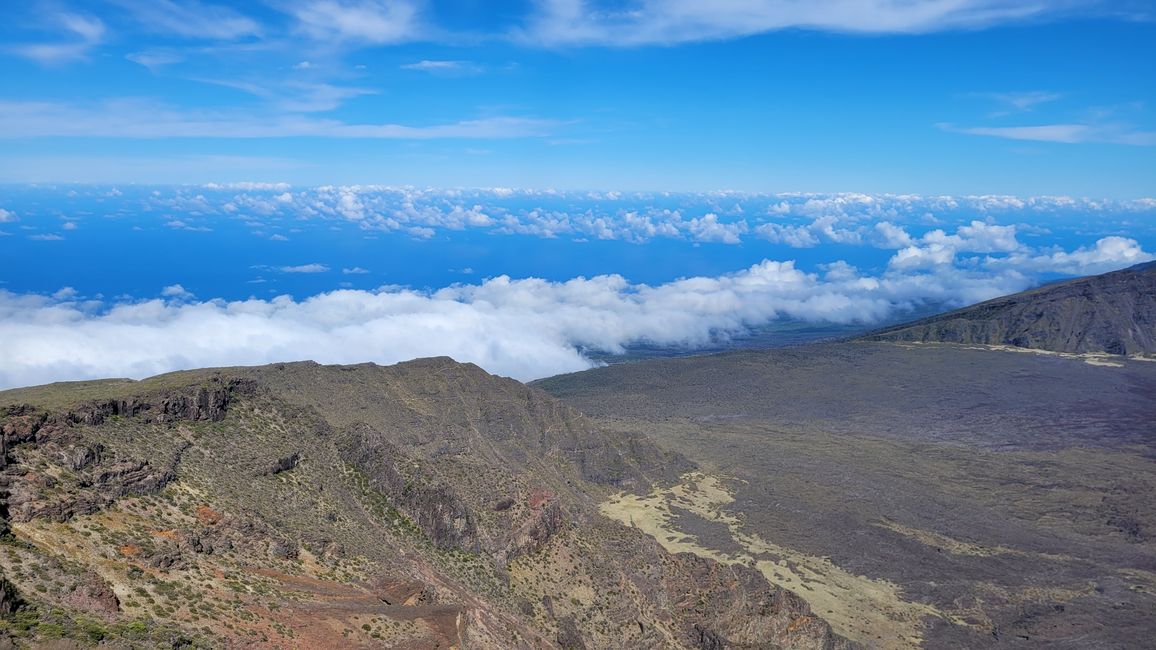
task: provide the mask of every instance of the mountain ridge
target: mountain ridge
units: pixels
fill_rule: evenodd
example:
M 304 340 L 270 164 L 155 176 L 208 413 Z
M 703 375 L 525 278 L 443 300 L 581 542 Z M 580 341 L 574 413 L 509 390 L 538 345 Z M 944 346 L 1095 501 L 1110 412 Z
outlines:
M 856 340 L 903 342 L 928 342 L 1003 345 L 1068 353 L 1102 353 L 1118 355 L 1156 354 L 1156 262 L 1148 262 L 1117 271 L 1050 284 L 931 317 L 870 332 Z
M 536 389 L 442 357 L 391 365 L 323 366 L 310 362 L 171 373 L 140 381 L 74 382 L 0 392 L 0 430 L 4 431 L 0 481 L 4 541 L 0 546 L 1 609 L 8 611 L 0 635 L 23 646 L 62 636 L 84 645 L 119 647 L 529 647 L 851 648 L 795 594 L 771 585 L 754 569 L 665 551 L 652 537 L 601 516 L 596 505 L 618 490 L 641 492 L 694 466 L 643 438 L 603 431 L 577 411 Z

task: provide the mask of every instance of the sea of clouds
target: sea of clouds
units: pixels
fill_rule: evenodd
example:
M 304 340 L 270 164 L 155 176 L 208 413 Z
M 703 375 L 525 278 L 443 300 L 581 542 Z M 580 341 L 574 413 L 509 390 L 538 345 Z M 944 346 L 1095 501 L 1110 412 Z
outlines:
M 167 194 L 152 192 L 139 201 L 162 221 L 178 214 L 184 227 L 211 228 L 212 217 L 274 222 L 279 219 L 352 221 L 357 229 L 390 230 L 418 238 L 442 229 L 486 228 L 545 237 L 607 237 L 643 242 L 658 236 L 726 243 L 756 237 L 800 249 L 838 243 L 891 250 L 886 267 L 864 271 L 838 258 L 805 271 L 790 259 L 770 260 L 711 277 L 688 277 L 650 286 L 613 274 L 559 281 L 501 276 L 427 291 L 389 285 L 375 290 L 335 290 L 300 299 L 287 296 L 230 301 L 195 296 L 180 286 L 164 287 L 154 299 L 90 299 L 66 288 L 52 295 L 0 292 L 0 388 L 99 377 L 143 377 L 178 369 L 311 359 L 323 363 L 395 362 L 424 356 L 447 355 L 500 374 L 526 380 L 593 367 L 588 351 L 619 352 L 631 344 L 696 347 L 781 319 L 870 326 L 929 305 L 960 306 L 1031 287 L 1046 276 L 1103 273 L 1156 258 L 1132 237 L 1113 233 L 1070 247 L 1024 243 L 1021 235 L 1041 232 L 1040 219 L 1026 222 L 1015 215 L 1098 210 L 1126 230 L 1129 221 L 1156 208 L 1152 201 L 1106 203 L 1055 197 L 1034 199 L 827 195 L 698 195 L 694 208 L 672 208 L 611 193 L 585 198 L 601 207 L 576 210 L 556 201 L 552 209 L 496 204 L 495 198 L 523 201 L 532 194 L 501 189 L 455 193 L 373 188 L 315 188 L 299 192 L 279 185 L 186 188 Z M 22 218 L 16 210 L 5 210 L 5 219 L 13 224 Z M 603 206 L 627 200 L 619 210 Z

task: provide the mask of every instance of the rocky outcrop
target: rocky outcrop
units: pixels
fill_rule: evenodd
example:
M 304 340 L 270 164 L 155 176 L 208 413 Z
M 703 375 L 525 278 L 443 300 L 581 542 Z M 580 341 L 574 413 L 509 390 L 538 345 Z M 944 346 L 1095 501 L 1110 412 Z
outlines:
M 566 517 L 560 503 L 547 491 L 539 490 L 530 495 L 525 521 L 508 533 L 506 546 L 498 555 L 499 562 L 506 563 L 520 556 L 534 554 L 543 548 L 553 536 L 562 531 L 566 524 Z
M 120 612 L 120 602 L 110 584 L 94 572 L 89 571 L 85 573 L 79 581 L 71 586 L 61 599 L 62 603 L 73 609 L 103 616 L 110 617 Z
M 0 615 L 7 615 L 12 613 L 20 607 L 23 603 L 15 586 L 4 577 L 0 577 Z
M 223 421 L 230 402 L 238 395 L 252 394 L 256 389 L 256 383 L 241 379 L 217 380 L 192 388 L 149 396 L 115 399 L 92 402 L 67 413 L 62 418 L 68 422 L 93 426 L 101 424 L 111 417 L 140 417 L 144 422 L 159 423 L 182 421 Z
M 743 565 L 725 565 L 688 553 L 674 555 L 674 566 L 666 579 L 672 583 L 670 591 L 682 595 L 672 606 L 678 617 L 687 622 L 685 632 L 687 642 L 694 647 L 714 650 L 718 648 L 761 648 L 770 647 L 830 650 L 855 648 L 854 644 L 834 634 L 827 623 L 812 613 L 806 602 L 791 592 L 769 584 L 757 570 Z M 683 591 L 677 591 L 684 580 L 688 585 Z
M 155 493 L 175 478 L 177 466 L 190 443 L 180 444 L 167 463 L 158 467 L 146 461 L 106 453 L 104 446 L 98 443 L 70 442 L 65 438 L 42 441 L 36 451 L 39 457 L 52 458 L 69 471 L 55 476 L 49 473 L 35 471 L 17 463 L 0 469 L 0 507 L 6 521 L 25 522 L 38 518 L 63 523 L 76 516 L 95 513 L 122 496 Z
M 358 425 L 346 432 L 339 442 L 339 450 L 344 460 L 367 478 L 370 487 L 385 497 L 389 504 L 413 521 L 431 541 L 440 547 L 475 552 L 481 548 L 475 517 L 465 502 L 454 493 L 453 489 L 424 471 L 381 433 L 366 425 Z
M 404 606 L 430 605 L 437 602 L 436 592 L 433 587 L 420 580 L 392 575 L 380 575 L 370 583 L 370 590 L 387 605 Z
M 1070 353 L 1103 353 L 1125 355 L 1156 353 L 1156 262 L 1114 272 L 1046 286 L 1030 291 L 992 300 L 959 310 L 870 333 L 863 340 L 1003 345 Z
M 301 457 L 301 452 L 296 452 L 288 456 L 283 457 L 271 463 L 257 474 L 261 476 L 269 476 L 279 474 L 295 468 L 300 461 Z

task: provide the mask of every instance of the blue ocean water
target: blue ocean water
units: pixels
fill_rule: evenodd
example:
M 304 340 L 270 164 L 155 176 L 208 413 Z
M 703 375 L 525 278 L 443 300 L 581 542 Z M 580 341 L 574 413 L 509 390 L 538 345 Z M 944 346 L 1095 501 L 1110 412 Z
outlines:
M 256 215 L 221 207 L 240 195 L 268 200 L 285 188 L 242 191 L 191 187 L 8 186 L 0 188 L 0 207 L 11 215 L 0 230 L 0 290 L 50 294 L 70 286 L 82 296 L 141 299 L 158 296 L 163 287 L 178 284 L 202 300 L 218 298 L 229 300 L 287 294 L 300 298 L 340 288 L 373 289 L 387 284 L 428 290 L 503 275 L 562 281 L 581 276 L 620 274 L 633 283 L 658 284 L 690 276 L 712 276 L 739 271 L 765 259 L 792 260 L 803 270 L 820 273 L 826 264 L 842 259 L 866 274 L 881 274 L 895 250 L 829 241 L 808 248 L 795 248 L 758 237 L 752 229 L 760 221 L 807 224 L 821 211 L 803 216 L 767 217 L 769 207 L 789 201 L 801 206 L 807 197 L 703 195 L 641 195 L 613 199 L 568 195 L 425 195 L 431 210 L 447 212 L 452 205 L 476 206 L 495 215 L 515 215 L 541 209 L 567 215 L 603 215 L 612 222 L 628 212 L 680 211 L 682 220 L 717 214 L 720 223 L 751 221 L 739 244 L 661 235 L 642 241 L 597 238 L 580 231 L 551 235 L 513 233 L 498 227 L 436 227 L 418 236 L 408 230 L 368 227 L 366 221 L 303 213 L 297 206 Z M 1113 234 L 1134 238 L 1147 250 L 1156 249 L 1156 209 L 1072 209 L 977 211 L 966 206 L 930 212 L 926 200 L 867 215 L 843 208 L 839 223 L 862 226 L 886 219 L 905 225 L 915 235 L 939 227 L 948 232 L 977 218 L 1000 224 L 1018 224 L 1017 238 L 1036 250 L 1072 250 Z M 284 272 L 287 267 L 323 265 L 325 272 Z M 411 219 L 402 226 L 425 227 L 428 223 Z M 1041 281 L 1058 276 L 1044 272 Z

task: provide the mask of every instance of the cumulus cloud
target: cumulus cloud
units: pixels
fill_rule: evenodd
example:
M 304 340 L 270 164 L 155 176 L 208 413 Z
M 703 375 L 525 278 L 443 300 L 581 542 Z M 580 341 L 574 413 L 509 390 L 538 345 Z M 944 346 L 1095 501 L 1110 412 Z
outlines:
M 907 270 L 949 265 L 954 264 L 957 253 L 1010 253 L 1020 251 L 1024 248 L 1016 238 L 1017 228 L 1014 224 L 1005 226 L 974 220 L 968 224 L 959 226 L 954 234 L 950 235 L 940 228 L 926 232 L 916 243 L 908 234 L 905 239 L 910 243 L 898 251 L 890 260 L 889 268 Z M 906 233 L 890 224 L 885 226 L 881 223 L 876 225 L 876 230 L 896 243 L 904 240 Z
M 902 227 L 887 221 L 880 221 L 873 226 L 876 245 L 882 248 L 893 249 L 905 248 L 913 245 L 914 243 L 910 234 Z
M 16 214 L 12 212 L 5 209 L 0 208 L 0 223 L 13 222 L 17 220 Z
M 187 290 L 180 284 L 175 284 L 164 287 L 161 292 L 161 295 L 165 297 L 177 299 L 191 299 L 195 297 L 195 295 Z
M 810 248 L 816 246 L 821 242 L 808 226 L 790 225 L 775 223 L 766 223 L 756 227 L 755 232 L 758 236 L 774 243 L 784 244 L 793 248 Z
M 1058 250 L 1042 254 L 1036 254 L 1025 252 L 1001 258 L 988 258 L 987 264 L 997 267 L 1014 267 L 1029 271 L 1055 273 L 1070 275 L 1084 275 L 1101 273 L 1154 260 L 1156 255 L 1144 250 L 1136 240 L 1118 236 L 1109 236 L 1100 239 L 1091 247 L 1082 247 L 1070 252 Z
M 688 223 L 687 230 L 695 240 L 706 242 L 717 242 L 731 244 L 741 243 L 741 235 L 748 230 L 747 222 L 742 220 L 731 222 L 722 222 L 716 214 L 709 213 L 700 218 L 691 219 Z
M 756 227 L 755 232 L 758 236 L 774 243 L 780 243 L 795 248 L 811 248 L 823 242 L 856 245 L 862 243 L 863 236 L 859 229 L 839 228 L 841 217 L 833 215 L 825 215 L 817 218 L 807 225 L 793 225 L 770 222 Z M 804 206 L 804 212 L 812 209 Z
M 955 249 L 940 243 L 932 243 L 925 246 L 909 246 L 898 251 L 889 261 L 889 268 L 900 270 L 908 270 L 930 268 L 941 266 L 950 266 L 955 261 Z
M 172 229 L 179 230 L 184 230 L 192 232 L 210 232 L 213 230 L 206 226 L 201 226 L 192 224 L 180 219 L 173 219 L 166 222 L 164 225 Z

